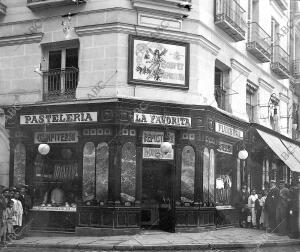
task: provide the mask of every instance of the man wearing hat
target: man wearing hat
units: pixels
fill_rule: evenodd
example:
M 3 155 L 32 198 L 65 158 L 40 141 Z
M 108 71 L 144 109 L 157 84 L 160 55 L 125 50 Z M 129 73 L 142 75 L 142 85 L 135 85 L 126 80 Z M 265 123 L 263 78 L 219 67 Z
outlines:
M 276 210 L 278 202 L 279 196 L 279 190 L 276 185 L 276 181 L 275 180 L 271 180 L 270 183 L 270 189 L 265 202 L 265 209 L 267 213 L 268 217 L 268 223 L 267 232 L 272 232 L 276 231 Z
M 6 208 L 6 204 L 7 202 L 4 196 L 3 197 L 3 192 L 5 188 L 4 186 L 0 185 L 0 227 L 1 235 L 2 237 L 2 232 L 4 227 L 3 224 L 3 212 Z M 1 236 L 0 238 L 1 240 Z
M 290 190 L 286 187 L 285 182 L 284 180 L 281 180 L 279 185 L 280 189 L 278 202 L 276 210 L 276 218 L 277 228 L 280 235 L 286 235 L 287 233 L 287 227 L 288 207 L 288 202 L 290 198 L 289 191 Z

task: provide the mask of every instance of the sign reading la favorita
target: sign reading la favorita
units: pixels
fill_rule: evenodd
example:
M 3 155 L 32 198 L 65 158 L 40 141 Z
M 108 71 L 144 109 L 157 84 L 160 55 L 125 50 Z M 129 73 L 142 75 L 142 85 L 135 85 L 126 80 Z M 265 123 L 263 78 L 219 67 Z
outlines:
M 20 124 L 23 125 L 33 125 L 42 124 L 49 123 L 47 124 L 66 123 L 82 123 L 97 122 L 97 112 L 75 112 L 73 113 L 61 113 L 45 114 L 23 115 L 20 116 Z
M 149 114 L 139 113 L 134 113 L 134 123 L 149 124 L 164 125 L 182 127 L 191 127 L 191 117 L 172 116 L 168 115 Z

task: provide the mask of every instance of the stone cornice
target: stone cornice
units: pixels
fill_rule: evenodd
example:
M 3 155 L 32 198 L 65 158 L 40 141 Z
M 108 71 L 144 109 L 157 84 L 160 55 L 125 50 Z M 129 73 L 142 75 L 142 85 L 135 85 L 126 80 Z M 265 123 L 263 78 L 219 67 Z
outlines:
M 283 93 L 279 93 L 279 99 L 287 103 L 289 103 L 290 98 L 284 94 Z
M 251 70 L 246 67 L 238 61 L 232 58 L 230 59 L 231 63 L 231 67 L 236 70 L 238 71 L 245 76 L 248 77 L 251 71 Z
M 132 24 L 128 24 L 122 23 L 116 22 L 118 23 L 98 24 L 97 25 L 79 26 L 75 27 L 75 30 L 78 36 L 86 36 L 98 34 L 111 33 L 122 33 L 138 35 L 145 36 L 154 36 L 158 38 L 172 40 L 176 40 L 184 42 L 198 44 L 205 49 L 209 51 L 214 55 L 217 55 L 220 49 L 220 48 L 201 35 L 199 35 L 183 32 L 165 29 L 159 31 L 153 28 L 145 26 L 137 26 Z
M 274 88 L 274 86 L 273 86 L 261 78 L 259 78 L 259 86 L 264 88 L 265 89 L 270 92 L 272 92 Z
M 0 37 L 0 47 L 3 46 L 15 45 L 19 44 L 23 44 L 38 43 L 42 40 L 43 34 L 44 33 L 33 33 L 31 34 L 27 34 L 11 36 Z

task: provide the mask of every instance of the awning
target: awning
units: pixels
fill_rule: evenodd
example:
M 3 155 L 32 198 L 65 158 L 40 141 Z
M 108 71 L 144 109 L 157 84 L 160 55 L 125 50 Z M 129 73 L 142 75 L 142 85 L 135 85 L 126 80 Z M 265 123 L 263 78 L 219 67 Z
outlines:
M 300 147 L 290 142 L 277 137 L 257 129 L 257 131 L 263 139 L 275 153 L 292 171 L 296 172 L 300 172 Z

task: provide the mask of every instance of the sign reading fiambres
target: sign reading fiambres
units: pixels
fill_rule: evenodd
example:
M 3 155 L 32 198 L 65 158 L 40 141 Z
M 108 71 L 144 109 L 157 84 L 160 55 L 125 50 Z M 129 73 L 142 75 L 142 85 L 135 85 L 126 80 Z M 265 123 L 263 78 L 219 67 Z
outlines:
M 234 138 L 243 139 L 243 131 L 236 128 L 234 128 L 230 126 L 217 122 L 215 124 L 215 131 L 222 134 L 233 137 Z
M 45 114 L 25 115 L 21 115 L 20 118 L 20 124 L 23 125 L 33 125 L 42 124 L 49 123 L 47 124 L 66 123 L 82 123 L 97 122 L 97 112 L 76 112 L 72 113 L 63 113 Z
M 166 115 L 150 114 L 138 113 L 134 113 L 134 123 L 149 124 L 164 125 L 180 127 L 191 127 L 191 117 L 174 116 Z

